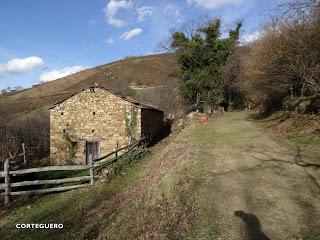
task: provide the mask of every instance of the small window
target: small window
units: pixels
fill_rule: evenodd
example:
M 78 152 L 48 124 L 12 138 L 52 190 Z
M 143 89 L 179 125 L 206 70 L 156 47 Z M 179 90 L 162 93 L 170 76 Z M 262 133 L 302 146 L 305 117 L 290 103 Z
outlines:
M 94 115 L 97 113 L 93 112 L 93 116 Z
M 67 130 L 63 129 L 63 133 L 67 132 L 65 131 Z
M 92 132 L 93 133 L 96 131 L 93 129 Z
M 61 115 L 64 115 L 64 112 L 61 112 Z

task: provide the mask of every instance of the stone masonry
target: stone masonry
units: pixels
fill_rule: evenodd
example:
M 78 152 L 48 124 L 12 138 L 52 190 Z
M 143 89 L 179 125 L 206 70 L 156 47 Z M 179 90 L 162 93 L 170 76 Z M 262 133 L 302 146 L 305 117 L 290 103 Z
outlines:
M 115 150 L 118 142 L 119 148 L 128 145 L 131 138 L 138 139 L 145 137 L 151 138 L 157 135 L 161 131 L 163 118 L 163 113 L 162 111 L 144 104 L 139 101 L 133 100 L 113 93 L 105 89 L 98 87 L 92 87 L 72 96 L 57 104 L 50 109 L 50 160 L 52 165 L 81 164 L 87 164 L 86 153 L 86 144 L 93 142 L 98 143 L 98 156 L 103 156 Z M 126 120 L 136 122 L 136 127 L 132 130 L 133 134 L 129 137 L 126 128 Z M 131 119 L 134 115 L 134 111 L 136 114 L 136 119 Z

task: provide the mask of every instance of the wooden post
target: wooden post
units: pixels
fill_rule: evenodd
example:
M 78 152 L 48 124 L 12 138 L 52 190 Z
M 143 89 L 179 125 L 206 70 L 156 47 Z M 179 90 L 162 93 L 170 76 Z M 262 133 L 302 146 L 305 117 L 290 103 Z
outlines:
M 116 146 L 116 148 L 115 157 L 118 158 L 118 153 L 119 145 L 119 141 L 117 141 Z
M 91 166 L 89 172 L 90 170 L 90 178 L 91 176 L 90 182 L 92 186 L 94 183 L 94 162 L 91 158 L 90 164 Z
M 4 165 L 4 171 L 5 177 L 4 175 L 5 181 L 5 205 L 9 205 L 10 203 L 10 176 L 9 172 L 10 164 L 10 160 L 8 159 L 6 159 Z
M 23 141 L 22 145 L 23 155 L 24 164 L 25 166 L 27 162 L 26 161 L 26 155 L 25 148 L 25 144 Z

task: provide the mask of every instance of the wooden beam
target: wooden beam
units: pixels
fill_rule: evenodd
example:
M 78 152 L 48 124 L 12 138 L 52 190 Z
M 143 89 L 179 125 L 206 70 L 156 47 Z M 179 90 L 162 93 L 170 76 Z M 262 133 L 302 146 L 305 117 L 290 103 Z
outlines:
M 70 190 L 90 186 L 90 184 L 82 184 L 78 185 L 68 186 L 63 187 L 59 187 L 43 189 L 33 190 L 23 191 L 11 192 L 10 194 L 11 196 L 22 195 L 30 194 L 30 195 L 34 194 L 38 194 L 54 192 L 58 192 Z
M 25 143 L 23 141 L 22 145 L 23 153 L 22 152 L 23 156 L 23 159 L 25 166 L 27 162 L 26 157 L 25 147 Z
M 105 159 L 110 156 L 117 153 L 118 152 L 131 148 L 131 149 L 139 145 L 145 138 L 141 138 L 143 139 L 134 142 L 126 146 L 116 150 L 102 157 L 95 159 L 93 159 L 94 162 L 98 162 Z
M 118 154 L 118 157 L 114 157 L 109 159 L 104 159 L 97 162 L 94 162 L 94 167 L 97 167 L 102 165 L 107 166 L 117 161 L 122 155 L 126 153 L 125 151 L 124 153 L 122 153 Z
M 109 159 L 104 159 L 94 163 L 94 167 L 98 167 L 104 165 L 102 166 L 107 166 L 113 163 L 118 161 L 119 158 L 128 153 L 129 152 L 124 152 L 122 153 L 116 157 Z M 136 154 L 138 155 L 141 153 Z
M 119 141 L 117 141 L 116 146 L 116 148 L 115 157 L 118 158 L 119 146 Z
M 75 170 L 81 170 L 88 169 L 91 167 L 88 165 L 71 165 L 69 166 L 53 166 L 34 168 L 26 169 L 11 171 L 10 170 L 9 174 L 18 174 L 16 175 L 22 174 L 33 173 L 37 172 L 54 171 L 58 171 Z
M 5 187 L 4 185 L 5 189 L 3 190 L 5 190 L 4 194 L 5 198 L 5 205 L 9 205 L 10 203 L 10 176 L 9 171 L 10 165 L 10 161 L 11 160 L 7 159 L 4 164 L 5 181 Z
M 90 163 L 91 167 L 90 165 L 90 171 L 89 169 L 90 173 L 90 184 L 93 185 L 94 183 L 94 163 L 92 159 Z
M 23 181 L 24 182 L 11 183 L 10 187 L 17 187 L 35 185 L 52 184 L 59 184 L 63 183 L 74 182 L 84 180 L 89 180 L 92 178 L 89 176 L 80 176 L 82 177 L 67 178 L 63 179 L 59 179 L 41 180 Z M 0 184 L 0 189 L 4 189 L 5 184 Z

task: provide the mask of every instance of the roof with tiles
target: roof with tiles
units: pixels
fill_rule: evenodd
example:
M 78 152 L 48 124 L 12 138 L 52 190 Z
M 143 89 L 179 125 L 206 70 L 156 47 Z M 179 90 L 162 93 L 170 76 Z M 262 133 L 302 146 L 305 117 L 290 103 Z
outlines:
M 50 109 L 52 109 L 59 105 L 70 98 L 76 95 L 85 90 L 89 89 L 93 89 L 98 88 L 110 93 L 118 97 L 119 97 L 125 101 L 126 101 L 137 107 L 147 109 L 162 111 L 162 110 L 157 107 L 157 106 L 143 102 L 143 101 L 136 99 L 132 97 L 128 97 L 123 95 L 119 93 L 113 92 L 112 90 L 99 86 L 96 84 L 93 86 L 88 88 L 82 89 L 82 90 L 67 97 L 51 106 Z

